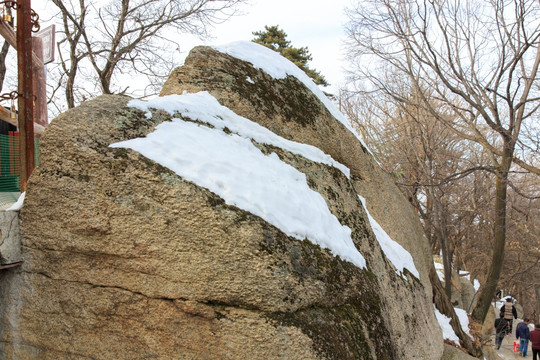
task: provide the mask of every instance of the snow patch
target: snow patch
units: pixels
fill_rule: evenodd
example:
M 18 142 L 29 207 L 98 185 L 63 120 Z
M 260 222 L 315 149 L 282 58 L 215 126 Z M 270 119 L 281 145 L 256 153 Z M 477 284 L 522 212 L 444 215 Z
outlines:
M 351 237 L 351 229 L 340 224 L 338 219 L 330 211 L 322 196 L 308 187 L 305 174 L 282 161 L 275 153 L 266 156 L 253 144 L 252 140 L 280 147 L 313 160 L 333 165 L 344 171 L 349 170 L 315 147 L 289 141 L 222 106 L 207 91 L 195 94 L 173 95 L 153 99 L 148 101 L 132 100 L 128 105 L 145 111 L 154 108 L 202 122 L 201 124 L 176 118 L 156 126 L 153 132 L 144 137 L 111 144 L 112 148 L 130 148 L 170 169 L 185 179 L 210 190 L 222 198 L 227 204 L 236 206 L 262 218 L 288 235 L 300 240 L 307 239 L 361 268 L 366 266 L 365 259 L 356 248 Z
M 453 308 L 456 313 L 459 319 L 462 328 L 465 333 L 468 334 L 471 339 L 474 340 L 473 336 L 470 334 L 469 323 L 469 318 L 467 313 L 465 310 L 458 308 Z
M 419 274 L 414 264 L 413 258 L 408 251 L 390 237 L 378 223 L 370 214 L 367 208 L 365 198 L 359 195 L 359 199 L 361 200 L 374 233 L 382 249 L 386 256 L 392 263 L 396 267 L 396 271 L 403 276 L 404 269 L 407 268 L 412 274 L 418 278 L 420 278 Z
M 295 77 L 303 83 L 307 88 L 311 90 L 326 107 L 330 113 L 348 129 L 368 151 L 370 151 L 360 136 L 353 128 L 348 120 L 324 94 L 322 90 L 316 85 L 306 73 L 290 61 L 276 52 L 262 45 L 248 41 L 239 41 L 212 47 L 216 50 L 227 54 L 244 61 L 249 62 L 255 67 L 264 71 L 275 79 L 282 79 L 289 75 Z
M 457 344 L 459 344 L 459 337 L 455 333 L 450 323 L 451 319 L 443 314 L 433 305 L 436 318 L 443 333 L 443 339 L 447 339 L 453 341 Z M 467 313 L 463 310 L 458 308 L 454 308 L 460 322 L 462 330 L 470 337 L 474 340 L 470 333 L 469 324 L 469 319 Z
M 22 209 L 24 203 L 25 193 L 26 192 L 21 193 L 21 194 L 16 202 L 8 208 L 7 207 L 6 211 L 18 211 Z
M 440 281 L 443 282 L 445 281 L 444 270 L 444 265 L 436 261 L 434 261 L 434 266 L 436 270 L 437 275 Z
M 349 178 L 350 176 L 350 169 L 344 165 L 336 161 L 329 155 L 314 146 L 300 143 L 288 140 L 276 134 L 264 127 L 248 119 L 238 115 L 228 108 L 220 104 L 212 95 L 205 91 L 193 94 L 185 93 L 182 95 L 171 95 L 155 98 L 147 101 L 137 100 L 131 100 L 127 105 L 136 108 L 147 113 L 152 109 L 157 109 L 165 111 L 172 115 L 177 114 L 190 119 L 200 121 L 211 125 L 218 129 L 224 130 L 226 128 L 230 131 L 237 134 L 242 137 L 252 139 L 260 143 L 273 145 L 304 157 L 310 160 L 332 166 L 338 169 Z
M 457 344 L 459 344 L 459 339 L 457 335 L 455 333 L 451 325 L 450 324 L 451 319 L 443 314 L 433 305 L 435 314 L 436 317 L 443 334 L 443 339 L 447 339 L 453 341 Z

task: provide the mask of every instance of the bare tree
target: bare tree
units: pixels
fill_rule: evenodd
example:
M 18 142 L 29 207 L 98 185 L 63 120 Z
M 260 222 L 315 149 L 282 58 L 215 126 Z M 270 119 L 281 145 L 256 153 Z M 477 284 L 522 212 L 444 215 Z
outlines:
M 62 70 L 59 83 L 60 86 L 64 77 L 68 79 L 65 80 L 65 94 L 68 108 L 74 107 L 76 102 L 75 100 L 74 87 L 75 81 L 78 71 L 80 62 L 87 56 L 78 49 L 82 35 L 82 30 L 81 26 L 75 26 L 70 20 L 72 16 L 66 11 L 61 11 L 62 16 L 63 30 L 65 37 L 57 43 L 58 51 L 60 58 L 60 66 Z M 80 23 L 84 24 L 86 17 L 86 10 L 84 7 L 78 17 Z M 67 55 L 68 59 L 64 59 L 63 47 L 66 43 L 68 47 Z M 56 5 L 66 9 L 62 2 L 58 1 Z
M 540 169 L 521 157 L 521 149 L 535 147 L 521 134 L 527 123 L 537 119 L 540 102 L 537 80 L 540 61 L 540 30 L 539 26 L 540 4 L 537 0 L 531 1 L 488 0 L 455 2 L 440 0 L 367 0 L 356 8 L 349 10 L 349 47 L 352 61 L 356 64 L 354 80 L 369 81 L 372 91 L 386 93 L 399 101 L 406 102 L 392 78 L 383 75 L 397 73 L 406 75 L 410 86 L 420 96 L 419 104 L 435 118 L 464 139 L 479 145 L 489 153 L 496 180 L 493 233 L 493 250 L 487 279 L 482 286 L 477 305 L 472 314 L 475 320 L 483 322 L 496 289 L 503 263 L 506 235 L 508 176 L 513 164 L 539 175 Z M 438 103 L 437 109 L 431 104 L 434 97 Z
M 246 0 L 121 0 L 117 1 L 59 0 L 52 0 L 59 10 L 62 21 L 62 37 L 58 43 L 61 65 L 56 88 L 64 88 L 68 107 L 72 107 L 86 95 L 76 94 L 82 88 L 91 95 L 100 92 L 106 94 L 127 92 L 129 87 L 114 83 L 114 77 L 145 76 L 155 83 L 155 78 L 162 80 L 170 71 L 173 65 L 171 55 L 179 45 L 171 39 L 175 33 L 188 33 L 203 37 L 207 35 L 208 26 L 225 20 L 236 12 L 238 6 Z M 99 89 L 88 89 L 88 82 L 79 89 L 76 85 L 76 77 L 87 80 L 92 79 L 94 84 L 99 84 Z
M 435 119 L 420 106 L 415 105 L 414 90 L 410 91 L 404 86 L 402 97 L 408 98 L 408 102 L 398 102 L 389 97 L 373 96 L 369 93 L 360 96 L 353 92 L 351 97 L 342 97 L 342 106 L 355 127 L 359 127 L 370 148 L 385 171 L 393 175 L 395 181 L 419 214 L 423 224 L 425 233 L 430 242 L 433 253 L 441 254 L 443 260 L 446 279 L 451 279 L 452 269 L 453 246 L 452 239 L 456 237 L 457 227 L 453 224 L 452 215 L 456 213 L 452 208 L 456 185 L 451 180 L 467 166 L 463 164 L 466 160 L 463 140 Z M 445 281 L 445 290 L 447 297 L 451 297 L 451 281 Z
M 480 147 L 463 139 L 414 104 L 414 91 L 404 93 L 401 97 L 409 97 L 407 104 L 380 93 L 352 93 L 342 90 L 340 97 L 341 110 L 347 114 L 353 125 L 360 130 L 367 144 L 383 169 L 393 176 L 395 182 L 418 212 L 434 253 L 441 254 L 444 264 L 445 289 L 443 290 L 436 275 L 431 277 L 437 308 L 449 317 L 455 316 L 451 300 L 460 300 L 452 290 L 453 284 L 452 271 L 466 270 L 472 277 L 484 283 L 490 251 L 493 247 L 492 235 L 493 211 L 491 204 L 494 198 L 492 186 L 494 175 L 486 152 Z M 535 317 L 536 296 L 534 292 L 540 269 L 535 251 L 538 247 L 538 200 L 532 195 L 538 187 L 537 176 L 512 172 L 510 176 L 508 243 L 500 284 L 505 293 L 512 293 L 523 306 L 525 314 L 531 318 Z M 472 355 L 479 350 L 470 344 L 463 343 Z M 471 312 L 470 303 L 458 305 Z M 461 326 L 454 320 L 457 335 Z
M 512 293 L 523 306 L 525 316 L 539 320 L 540 312 L 540 300 L 534 288 L 540 287 L 540 191 L 538 183 L 538 179 L 526 174 L 518 174 L 512 179 L 511 188 L 509 192 L 509 215 L 507 260 L 503 265 L 503 272 L 501 278 L 501 287 Z
M 6 77 L 7 69 L 6 62 L 8 55 L 10 47 L 8 40 L 4 40 L 2 47 L 0 51 L 0 89 L 2 89 L 4 84 L 4 81 Z M 6 22 L 11 26 L 13 26 L 13 22 L 12 13 L 11 7 L 7 7 L 5 10 L 4 8 L 5 14 L 9 17 L 5 20 L 9 19 L 10 20 Z
M 3 45 L 0 51 L 0 89 L 1 87 L 2 89 L 7 70 L 6 65 L 6 60 L 10 46 L 8 42 L 4 41 Z

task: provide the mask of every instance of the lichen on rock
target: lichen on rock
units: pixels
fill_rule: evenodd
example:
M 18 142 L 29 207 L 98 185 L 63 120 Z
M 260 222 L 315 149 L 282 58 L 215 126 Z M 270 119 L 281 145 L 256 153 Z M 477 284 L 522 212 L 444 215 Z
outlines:
M 152 358 L 253 359 L 439 359 L 444 348 L 433 310 L 426 261 L 430 258 L 425 239 L 417 235 L 415 222 L 400 222 L 402 245 L 412 254 L 421 278 L 406 272 L 401 277 L 378 245 L 358 195 L 364 196 L 375 207 L 369 210 L 384 228 L 395 209 L 408 209 L 396 186 L 391 186 L 367 151 L 347 128 L 335 119 L 321 101 L 295 77 L 276 79 L 249 63 L 205 46 L 192 50 L 184 65 L 173 72 L 164 87 L 161 96 L 208 91 L 220 104 L 288 140 L 314 146 L 351 170 L 350 178 L 332 165 L 321 163 L 275 145 L 253 140 L 252 144 L 264 154 L 270 154 L 305 175 L 306 184 L 323 198 L 329 210 L 350 232 L 355 247 L 366 259 L 366 268 L 359 267 L 308 239 L 298 239 L 253 213 L 229 203 L 215 193 L 134 150 L 109 146 L 116 143 L 150 135 L 159 125 L 179 116 L 154 108 L 150 114 L 127 105 L 131 99 L 122 96 L 104 95 L 62 114 L 52 122 L 43 135 L 40 164 L 30 178 L 24 207 L 21 212 L 25 262 L 12 281 L 0 283 L 1 291 L 18 302 L 4 301 L 0 316 L 0 353 L 9 358 L 103 358 L 126 359 Z M 397 227 L 388 225 L 390 236 L 399 233 Z M 381 197 L 372 189 L 384 186 Z M 387 195 L 402 205 L 389 204 Z

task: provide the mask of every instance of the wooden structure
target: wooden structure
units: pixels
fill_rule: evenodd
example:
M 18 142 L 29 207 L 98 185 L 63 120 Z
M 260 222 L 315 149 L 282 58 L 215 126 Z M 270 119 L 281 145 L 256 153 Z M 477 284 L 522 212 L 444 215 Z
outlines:
M 9 44 L 17 50 L 18 76 L 18 86 L 17 97 L 18 101 L 17 126 L 19 130 L 20 152 L 21 156 L 20 177 L 21 192 L 25 191 L 27 181 L 34 167 L 34 137 L 40 134 L 48 123 L 45 81 L 45 74 L 43 58 L 43 45 L 40 37 L 32 37 L 32 32 L 35 27 L 39 31 L 38 17 L 31 8 L 31 0 L 18 0 L 16 1 L 3 1 L 2 3 L 11 7 L 16 10 L 17 16 L 16 32 L 4 19 L 0 19 L 0 35 L 4 37 Z M 13 114 L 6 110 L 0 109 L 0 119 L 12 124 L 11 120 L 15 120 Z
M 13 118 L 12 112 L 6 109 L 2 106 L 0 106 L 0 120 L 2 120 L 12 125 L 17 126 L 18 126 L 18 121 L 17 117 Z M 45 127 L 41 125 L 34 122 L 33 126 L 34 130 L 34 134 L 38 137 L 42 134 L 45 128 Z

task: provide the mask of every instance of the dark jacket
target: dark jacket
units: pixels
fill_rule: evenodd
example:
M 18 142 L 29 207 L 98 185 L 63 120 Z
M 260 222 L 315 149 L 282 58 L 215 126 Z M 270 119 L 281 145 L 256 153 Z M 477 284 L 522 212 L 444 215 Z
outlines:
M 500 309 L 500 316 L 503 317 L 508 320 L 512 320 L 512 316 L 517 319 L 517 312 L 515 308 L 510 302 L 505 302 Z
M 516 339 L 520 338 L 529 340 L 530 338 L 530 331 L 529 326 L 524 323 L 525 322 L 521 322 L 517 325 L 516 330 Z
M 532 343 L 532 349 L 539 350 L 540 350 L 540 328 L 535 328 L 534 330 L 530 332 L 530 339 Z
M 496 333 L 500 333 L 506 330 L 508 326 L 508 321 L 502 317 L 495 320 L 495 324 L 494 324 L 496 331 Z

